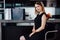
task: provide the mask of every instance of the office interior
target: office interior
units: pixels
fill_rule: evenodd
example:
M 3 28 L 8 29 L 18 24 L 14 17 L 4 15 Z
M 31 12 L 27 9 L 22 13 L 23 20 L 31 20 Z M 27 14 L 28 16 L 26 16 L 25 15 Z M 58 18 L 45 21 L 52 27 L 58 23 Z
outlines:
M 33 13 L 35 13 L 34 7 L 34 3 L 38 1 L 45 3 L 44 4 L 44 6 L 46 14 L 50 13 L 52 15 L 51 19 L 50 17 L 46 24 L 47 27 L 48 25 L 48 30 L 47 28 L 48 32 L 47 30 L 45 37 L 45 40 L 60 40 L 59 36 L 60 38 L 60 26 L 59 28 L 60 24 L 60 0 L 0 0 L 0 40 L 19 40 L 19 36 L 21 32 L 21 28 L 22 29 L 24 30 L 22 31 L 27 30 L 28 33 L 27 34 L 32 31 L 29 30 L 31 30 L 34 24 L 34 18 L 37 16 Z

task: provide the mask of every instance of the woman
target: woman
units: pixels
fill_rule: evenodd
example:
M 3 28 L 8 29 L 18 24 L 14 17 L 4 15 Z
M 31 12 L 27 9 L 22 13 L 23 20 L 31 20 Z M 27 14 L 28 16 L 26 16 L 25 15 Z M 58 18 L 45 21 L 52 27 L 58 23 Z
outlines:
M 35 25 L 34 26 L 32 30 L 32 33 L 29 35 L 30 39 L 31 40 L 44 40 L 45 38 L 46 26 L 45 27 L 46 23 L 46 22 L 49 17 L 48 18 L 45 12 L 44 7 L 44 6 L 42 2 L 36 2 L 35 5 L 35 12 L 37 15 L 35 19 L 34 20 Z

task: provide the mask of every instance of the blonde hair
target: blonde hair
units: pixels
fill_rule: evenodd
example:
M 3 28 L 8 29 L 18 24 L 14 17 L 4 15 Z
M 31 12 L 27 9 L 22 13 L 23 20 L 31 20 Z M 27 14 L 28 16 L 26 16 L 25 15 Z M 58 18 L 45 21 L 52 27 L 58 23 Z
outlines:
M 35 4 L 41 5 L 42 7 L 43 12 L 45 12 L 44 6 L 43 2 L 36 2 Z M 37 14 L 38 13 L 35 7 L 35 14 Z

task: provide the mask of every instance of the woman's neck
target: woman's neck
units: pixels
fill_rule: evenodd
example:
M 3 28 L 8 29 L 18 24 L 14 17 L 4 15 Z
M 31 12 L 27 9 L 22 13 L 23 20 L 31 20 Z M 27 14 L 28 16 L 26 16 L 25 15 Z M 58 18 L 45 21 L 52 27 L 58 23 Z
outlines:
M 42 10 L 39 14 L 39 15 L 43 13 L 43 12 Z

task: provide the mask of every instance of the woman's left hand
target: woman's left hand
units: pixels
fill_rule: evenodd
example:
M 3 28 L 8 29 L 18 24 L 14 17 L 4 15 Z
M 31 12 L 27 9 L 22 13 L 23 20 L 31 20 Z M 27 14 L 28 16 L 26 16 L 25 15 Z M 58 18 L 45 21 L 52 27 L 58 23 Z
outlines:
M 36 33 L 34 32 L 33 32 L 28 36 L 30 37 Z
M 30 37 L 33 35 L 37 32 L 39 32 L 39 30 L 36 30 L 32 32 L 29 36 Z

